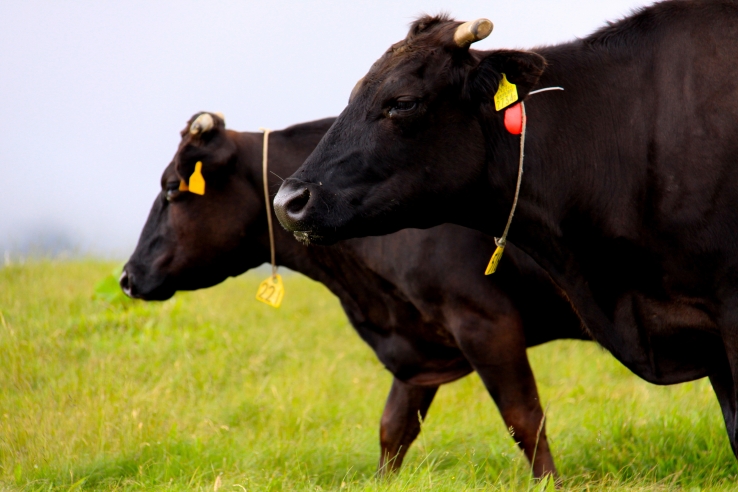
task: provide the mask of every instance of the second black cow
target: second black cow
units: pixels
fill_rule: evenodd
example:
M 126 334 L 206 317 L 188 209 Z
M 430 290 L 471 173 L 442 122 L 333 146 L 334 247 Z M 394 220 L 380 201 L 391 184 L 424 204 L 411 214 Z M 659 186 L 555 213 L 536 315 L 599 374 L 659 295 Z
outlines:
M 352 325 L 394 377 L 380 426 L 380 470 L 399 468 L 408 447 L 420 432 L 419 414 L 424 417 L 439 386 L 477 371 L 533 467 L 535 477 L 556 472 L 542 423 L 543 414 L 532 372 L 526 354 L 526 347 L 561 338 L 585 338 L 577 317 L 540 267 L 523 253 L 512 251 L 494 279 L 481 275 L 494 239 L 460 226 L 446 225 L 427 230 L 405 230 L 389 236 L 350 240 L 331 247 L 305 247 L 278 226 L 275 231 L 277 262 L 325 284 L 339 299 Z M 200 113 L 187 122 L 177 154 L 162 175 L 160 195 L 156 198 L 137 246 L 121 277 L 121 286 L 130 297 L 163 301 L 178 291 L 208 287 L 269 261 L 270 251 L 262 173 L 262 134 L 227 131 L 224 120 L 216 114 Z M 271 175 L 289 176 L 308 156 L 334 120 L 326 119 L 271 133 L 268 155 Z M 192 175 L 198 162 L 207 185 L 203 196 L 180 189 L 180 183 Z M 276 177 L 269 187 L 276 192 L 279 182 Z

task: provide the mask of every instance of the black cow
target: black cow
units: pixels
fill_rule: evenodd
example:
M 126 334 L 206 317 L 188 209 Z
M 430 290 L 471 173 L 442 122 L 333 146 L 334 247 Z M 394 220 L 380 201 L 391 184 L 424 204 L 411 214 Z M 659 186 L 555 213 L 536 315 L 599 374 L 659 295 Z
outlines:
M 380 469 L 399 467 L 408 448 L 420 430 L 418 414 L 425 415 L 439 386 L 477 371 L 529 460 L 535 455 L 534 476 L 556 472 L 541 422 L 543 416 L 533 375 L 526 356 L 526 348 L 557 338 L 584 338 L 579 321 L 541 268 L 523 253 L 510 254 L 496 279 L 480 275 L 493 240 L 478 232 L 449 224 L 429 230 L 406 230 L 388 237 L 353 240 L 331 247 L 305 247 L 280 228 L 275 231 L 277 262 L 325 284 L 340 300 L 350 322 L 395 377 L 381 422 L 380 434 L 381 450 Z M 162 192 L 155 201 L 136 248 L 121 277 L 121 286 L 129 296 L 151 300 L 168 299 L 178 290 L 191 290 L 210 286 L 269 261 L 270 255 L 262 175 L 262 134 L 226 131 L 223 118 L 204 112 L 189 121 L 176 155 L 161 177 Z M 334 120 L 329 119 L 294 126 L 270 135 L 269 168 L 273 175 L 289 175 L 304 161 Z M 206 185 L 204 196 L 180 190 L 180 181 L 192 175 L 196 162 L 200 160 Z M 278 189 L 276 178 L 269 186 Z
M 274 202 L 283 225 L 305 238 L 324 241 L 452 222 L 500 236 L 511 208 L 516 184 L 521 137 L 505 130 L 503 110 L 497 111 L 493 100 L 504 76 L 517 87 L 518 100 L 524 100 L 528 118 L 520 202 L 511 226 L 510 239 L 543 266 L 568 296 L 591 335 L 635 373 L 654 384 L 671 384 L 709 376 L 720 403 L 734 454 L 738 449 L 738 66 L 738 5 L 737 1 L 668 1 L 645 8 L 580 40 L 530 51 L 474 51 L 468 46 L 491 26 L 483 20 L 463 25 L 445 17 L 424 17 L 413 24 L 406 39 L 392 46 L 358 84 L 347 107 L 304 165 L 283 185 Z M 527 96 L 531 90 L 561 85 L 565 90 Z

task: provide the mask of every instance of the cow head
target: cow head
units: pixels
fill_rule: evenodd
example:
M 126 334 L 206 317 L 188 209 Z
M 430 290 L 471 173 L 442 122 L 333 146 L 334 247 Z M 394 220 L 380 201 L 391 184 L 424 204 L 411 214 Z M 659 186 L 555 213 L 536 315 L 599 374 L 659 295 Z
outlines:
M 468 49 L 471 43 L 489 34 L 492 23 L 483 19 L 469 23 L 456 22 L 444 16 L 421 18 L 412 25 L 406 38 L 393 46 L 377 61 L 353 90 L 347 106 L 315 150 L 293 176 L 284 182 L 274 202 L 277 216 L 284 227 L 303 239 L 326 243 L 351 237 L 386 234 L 407 227 L 430 227 L 457 217 L 464 207 L 474 207 L 468 200 L 469 190 L 487 181 L 486 164 L 497 139 L 512 137 L 504 132 L 503 112 L 496 112 L 493 99 L 503 75 L 517 87 L 520 100 L 524 99 L 543 71 L 545 59 L 531 52 L 502 50 L 483 52 Z
M 226 130 L 223 116 L 216 113 L 199 113 L 192 117 L 181 134 L 182 138 L 175 156 L 162 175 L 160 193 L 155 200 L 134 252 L 125 266 L 120 281 L 121 286 L 128 296 L 150 300 L 161 300 L 169 298 L 178 290 L 189 290 L 211 286 L 268 260 L 268 251 L 261 241 L 266 230 L 266 216 L 263 193 L 259 188 L 260 184 L 239 163 L 239 134 Z M 205 193 L 200 195 L 184 189 L 198 166 L 205 181 Z M 261 158 L 259 140 L 257 159 Z

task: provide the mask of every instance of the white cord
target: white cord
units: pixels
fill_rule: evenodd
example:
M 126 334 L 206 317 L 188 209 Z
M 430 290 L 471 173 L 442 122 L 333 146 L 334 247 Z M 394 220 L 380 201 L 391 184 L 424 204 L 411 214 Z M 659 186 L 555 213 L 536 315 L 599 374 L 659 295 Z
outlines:
M 533 95 L 539 93 L 548 91 L 559 90 L 563 91 L 565 89 L 562 87 L 557 87 L 550 87 L 544 88 L 529 92 L 528 96 L 529 95 Z

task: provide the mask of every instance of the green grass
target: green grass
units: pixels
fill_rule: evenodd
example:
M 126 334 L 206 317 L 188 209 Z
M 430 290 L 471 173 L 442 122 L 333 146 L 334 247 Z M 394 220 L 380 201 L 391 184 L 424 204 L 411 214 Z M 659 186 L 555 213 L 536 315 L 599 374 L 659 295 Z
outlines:
M 113 268 L 109 263 L 82 261 L 78 262 L 39 262 L 0 269 L 0 487 L 13 490 L 135 489 L 188 490 L 230 490 L 542 490 L 546 486 L 529 480 L 526 462 L 507 433 L 495 407 L 475 374 L 441 389 L 401 473 L 387 482 L 373 478 L 378 455 L 378 422 L 391 378 L 348 324 L 335 298 L 322 286 L 295 274 L 285 279 L 287 294 L 279 311 L 253 300 L 260 276 L 246 275 L 209 290 L 180 294 L 168 302 L 113 304 L 91 298 L 93 286 Z M 547 412 L 549 434 L 565 490 L 736 490 L 738 468 L 730 449 L 717 403 L 707 380 L 661 388 L 641 381 L 593 343 L 559 341 L 529 351 Z

